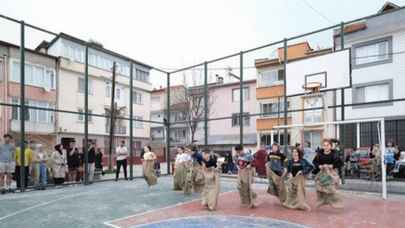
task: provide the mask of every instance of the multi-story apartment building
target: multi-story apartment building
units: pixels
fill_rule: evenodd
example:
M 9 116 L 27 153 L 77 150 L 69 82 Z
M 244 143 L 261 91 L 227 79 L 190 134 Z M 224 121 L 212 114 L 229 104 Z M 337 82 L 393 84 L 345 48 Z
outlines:
M 89 66 L 89 112 L 93 114 L 103 114 L 108 115 L 111 111 L 112 79 L 112 72 L 113 62 L 117 62 L 115 96 L 116 108 L 114 109 L 116 116 L 125 117 L 129 118 L 129 108 L 131 104 L 133 107 L 133 119 L 148 120 L 150 116 L 150 96 L 152 87 L 149 81 L 149 72 L 152 67 L 104 48 L 100 43 L 90 43 L 88 60 Z M 59 57 L 59 79 L 57 82 L 58 92 L 57 97 L 58 109 L 72 111 L 83 112 L 84 108 L 84 94 L 85 46 L 87 42 L 66 34 L 61 33 L 50 42 L 42 44 L 36 49 Z M 84 115 L 71 114 L 60 112 L 56 114 L 58 119 L 57 132 L 58 141 L 67 142 L 74 139 L 80 147 L 83 141 L 84 133 Z M 110 127 L 110 122 L 109 118 L 89 116 L 89 139 L 97 142 L 98 146 L 108 148 L 110 144 L 108 136 Z M 134 147 L 140 148 L 149 142 L 150 130 L 149 124 L 144 122 L 134 121 Z M 129 120 L 118 119 L 115 124 L 115 137 L 116 143 L 121 140 L 128 140 L 129 136 Z M 130 65 L 131 61 L 133 65 L 133 83 L 134 89 L 130 92 Z M 129 94 L 133 92 L 133 103 L 129 104 Z
M 258 147 L 262 145 L 269 145 L 275 142 L 282 144 L 285 142 L 284 131 L 273 127 L 280 125 L 284 125 L 284 80 L 285 74 L 283 65 L 284 59 L 284 48 L 277 48 L 277 57 L 272 59 L 259 59 L 255 60 L 255 64 L 258 76 L 258 81 L 256 90 L 257 110 L 263 114 L 257 118 L 257 139 Z M 323 127 L 302 128 L 292 128 L 288 129 L 287 141 L 290 145 L 307 141 L 314 147 L 319 146 L 325 130 L 331 130 Z M 288 97 L 287 106 L 289 110 L 298 110 L 306 108 L 310 108 L 321 107 L 325 104 L 332 102 L 334 94 L 330 92 L 308 96 L 302 96 Z M 295 112 L 287 113 L 287 124 L 296 124 L 329 121 L 333 120 L 333 112 L 322 110 L 315 111 Z M 302 42 L 287 46 L 287 56 L 288 62 L 297 61 L 331 52 L 331 49 L 312 50 L 308 42 Z M 289 80 L 292 80 L 290 76 Z
M 349 106 L 345 108 L 345 119 L 352 119 L 382 117 L 385 118 L 385 127 L 386 139 L 396 141 L 403 150 L 405 139 L 405 107 L 404 102 L 391 102 L 377 103 L 380 101 L 405 98 L 405 91 L 403 87 L 405 83 L 405 9 L 400 9 L 394 4 L 388 2 L 381 9 L 378 16 L 366 19 L 363 21 L 345 26 L 344 31 L 344 48 L 350 48 L 352 59 L 352 89 L 345 90 L 345 104 L 372 102 L 378 102 L 373 104 L 368 104 L 357 106 Z M 343 135 L 346 146 L 357 147 L 368 146 L 379 141 L 376 124 L 369 123 L 347 126 Z M 340 36 L 340 31 L 336 30 L 334 34 L 334 41 L 335 49 L 341 49 Z M 339 90 L 337 96 L 338 100 L 337 103 L 340 104 L 340 94 Z M 338 119 L 343 119 L 339 111 L 337 114 Z M 359 134 L 355 133 L 360 130 Z
M 26 99 L 25 104 L 29 106 L 35 106 L 45 108 L 55 108 L 57 101 L 57 83 L 58 79 L 57 74 L 58 59 L 56 57 L 26 49 L 25 60 L 25 95 Z M 15 104 L 20 104 L 20 47 L 6 42 L 0 42 L 0 94 L 1 102 Z M 36 109 L 28 109 L 25 115 L 25 119 L 26 139 L 41 144 L 48 149 L 52 149 L 56 138 L 56 127 L 57 119 L 56 115 L 52 112 Z M 0 132 L 2 136 L 5 133 L 10 133 L 18 137 L 20 130 L 20 112 L 18 107 L 0 106 Z
M 208 92 L 209 100 L 208 105 L 209 115 L 209 119 L 213 119 L 227 117 L 232 117 L 227 119 L 212 120 L 208 122 L 208 144 L 212 150 L 220 153 L 223 152 L 230 152 L 235 145 L 240 143 L 240 120 L 239 116 L 240 110 L 240 86 L 239 82 L 225 83 L 221 80 L 216 83 L 210 83 L 208 87 Z M 243 95 L 244 107 L 243 105 L 244 114 L 256 114 L 256 80 L 244 81 L 243 91 Z M 245 116 L 242 123 L 244 132 L 243 136 L 244 148 L 256 150 L 256 122 L 257 116 Z M 198 144 L 204 145 L 204 123 L 200 122 L 197 128 L 195 138 Z
M 185 98 L 186 91 L 186 87 L 180 85 L 170 87 L 170 96 L 171 94 L 170 105 L 171 110 L 170 121 L 172 123 L 181 121 L 185 121 L 185 114 L 187 111 L 188 106 L 187 106 Z M 163 123 L 165 118 L 166 120 L 167 118 L 166 114 L 167 110 L 167 93 L 166 88 L 161 88 L 157 89 L 154 89 L 151 94 L 151 107 L 150 116 L 151 120 Z M 171 125 L 170 136 L 170 141 L 172 146 L 184 145 L 190 143 L 189 138 L 189 128 L 186 123 L 176 123 Z M 151 143 L 157 147 L 162 147 L 165 143 L 166 135 L 166 130 L 164 124 L 151 123 Z

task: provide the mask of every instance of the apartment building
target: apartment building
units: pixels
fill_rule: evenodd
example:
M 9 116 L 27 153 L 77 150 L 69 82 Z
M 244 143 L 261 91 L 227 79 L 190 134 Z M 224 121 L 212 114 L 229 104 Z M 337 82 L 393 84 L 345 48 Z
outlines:
M 57 90 L 56 92 L 58 78 L 57 76 L 58 60 L 56 57 L 26 49 L 25 56 L 25 95 L 26 99 L 25 104 L 29 106 L 33 106 L 45 108 L 55 108 L 57 103 Z M 20 104 L 20 47 L 13 44 L 0 41 L 0 98 L 2 103 L 16 104 Z M 43 145 L 46 149 L 51 150 L 56 140 L 56 128 L 57 118 L 55 113 L 43 110 L 33 109 L 29 109 L 25 114 L 25 119 L 26 139 Z M 0 106 L 0 134 L 11 133 L 18 139 L 20 130 L 20 110 L 18 107 Z
M 344 26 L 344 48 L 350 48 L 352 59 L 352 81 L 353 85 L 352 89 L 345 90 L 345 103 L 350 104 L 354 103 L 377 102 L 374 104 L 368 104 L 356 106 L 350 106 L 345 108 L 345 119 L 373 118 L 381 117 L 385 118 L 385 127 L 386 139 L 399 143 L 400 148 L 404 150 L 405 134 L 405 107 L 404 102 L 391 102 L 377 103 L 380 101 L 385 101 L 396 99 L 405 98 L 405 92 L 403 87 L 405 80 L 405 10 L 392 3 L 388 2 L 379 10 L 379 16 L 370 18 L 363 21 Z M 364 147 L 378 142 L 377 124 L 367 123 L 347 126 L 344 133 L 342 132 L 346 146 L 351 147 Z M 340 38 L 340 31 L 336 30 L 334 33 L 334 41 L 335 49 L 341 49 Z M 337 114 L 338 119 L 343 119 L 339 111 Z M 340 91 L 337 96 L 339 104 L 340 102 Z M 356 133 L 360 130 L 360 134 Z
M 258 147 L 275 143 L 283 144 L 287 138 L 287 144 L 292 145 L 306 141 L 310 143 L 312 147 L 316 148 L 320 144 L 326 130 L 330 136 L 334 129 L 322 127 L 300 128 L 292 128 L 288 129 L 288 134 L 285 138 L 283 130 L 274 128 L 275 126 L 284 125 L 284 79 L 285 75 L 283 63 L 284 63 L 284 48 L 277 48 L 277 58 L 268 59 L 268 58 L 255 60 L 255 65 L 258 75 L 256 92 L 257 106 L 257 111 L 263 114 L 258 117 L 256 122 L 257 130 L 257 141 Z M 295 110 L 321 107 L 325 104 L 331 104 L 333 101 L 334 93 L 329 92 L 325 93 L 288 97 L 287 100 L 287 110 Z M 318 110 L 312 111 L 287 113 L 287 124 L 296 124 L 321 122 L 334 120 L 333 111 Z M 288 62 L 297 61 L 329 53 L 333 50 L 327 49 L 313 50 L 308 42 L 301 42 L 287 46 L 287 56 Z
M 150 97 L 152 87 L 149 78 L 150 66 L 134 60 L 104 48 L 101 44 L 94 42 L 90 42 L 88 61 L 89 61 L 89 113 L 96 114 L 109 115 L 111 111 L 112 79 L 112 72 L 113 62 L 117 63 L 116 74 L 115 103 L 114 112 L 116 116 L 129 118 L 129 107 L 133 104 L 133 119 L 148 120 L 150 117 Z M 58 109 L 79 112 L 84 112 L 84 94 L 85 46 L 87 42 L 63 33 L 62 33 L 49 42 L 44 42 L 36 49 L 59 57 L 59 79 L 57 82 L 58 92 L 57 97 Z M 64 113 L 56 113 L 58 121 L 56 132 L 58 140 L 65 144 L 73 139 L 77 142 L 78 146 L 82 146 L 84 135 L 84 115 Z M 89 116 L 89 139 L 95 141 L 102 148 L 108 148 L 110 144 L 108 136 L 110 128 L 110 122 L 109 118 Z M 149 143 L 150 131 L 149 123 L 134 121 L 134 142 L 135 149 L 139 149 L 144 145 Z M 120 141 L 129 139 L 129 120 L 116 119 L 115 127 L 115 146 Z M 130 62 L 133 62 L 133 81 L 134 89 L 130 92 Z M 133 95 L 133 103 L 129 104 L 129 96 L 132 91 Z
M 188 125 L 185 122 L 179 123 L 174 122 L 185 121 L 185 119 L 188 106 L 187 106 L 185 98 L 186 92 L 186 87 L 179 85 L 170 87 L 170 93 L 171 97 L 170 102 L 171 113 L 170 120 L 171 123 L 175 123 L 171 125 L 170 136 L 170 141 L 172 146 L 183 146 L 187 144 L 191 143 L 189 137 L 190 133 Z M 167 119 L 166 113 L 167 113 L 167 88 L 160 88 L 152 90 L 151 97 L 151 107 L 150 116 L 151 120 L 163 123 L 165 118 Z M 164 124 L 151 123 L 151 141 L 152 145 L 156 148 L 162 147 L 165 145 L 166 135 L 166 130 Z
M 256 130 L 256 116 L 248 116 L 244 117 L 242 123 L 240 123 L 240 82 L 224 83 L 221 79 L 216 83 L 210 83 L 208 87 L 208 92 L 209 100 L 208 105 L 209 115 L 209 119 L 217 119 L 208 122 L 208 144 L 211 149 L 219 153 L 230 152 L 234 146 L 240 143 L 240 124 L 242 124 L 244 133 L 243 136 L 244 147 L 255 151 L 257 143 Z M 243 95 L 244 107 L 243 105 L 244 114 L 256 114 L 256 80 L 244 81 L 243 90 Z M 204 123 L 200 122 L 197 128 L 195 139 L 199 145 L 204 145 Z M 218 119 L 216 118 L 231 117 L 226 119 Z M 193 89 L 199 89 L 197 87 Z

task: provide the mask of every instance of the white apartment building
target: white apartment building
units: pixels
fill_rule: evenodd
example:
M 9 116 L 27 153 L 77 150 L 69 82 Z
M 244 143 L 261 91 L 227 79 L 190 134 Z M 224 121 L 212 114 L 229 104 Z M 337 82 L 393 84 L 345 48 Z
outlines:
M 147 65 L 113 52 L 104 48 L 100 44 L 94 43 L 89 48 L 89 55 L 88 59 L 89 63 L 89 113 L 96 114 L 109 115 L 111 107 L 112 71 L 113 62 L 117 62 L 116 87 L 115 92 L 116 110 L 120 110 L 117 116 L 129 118 L 129 105 L 133 105 L 133 119 L 149 120 L 150 116 L 150 96 L 152 87 L 149 81 L 149 72 L 151 67 Z M 57 97 L 58 109 L 62 110 L 83 112 L 84 108 L 84 94 L 85 46 L 86 42 L 66 34 L 62 33 L 49 43 L 37 48 L 44 50 L 51 55 L 58 56 L 60 61 L 59 70 L 59 80 L 57 81 L 58 91 Z M 84 134 L 84 115 L 71 114 L 59 112 L 57 115 L 58 119 L 57 130 L 58 139 L 64 143 L 74 139 L 76 140 L 78 147 L 82 145 Z M 96 141 L 99 147 L 109 148 L 109 118 L 89 116 L 89 139 Z M 150 132 L 150 128 L 149 123 L 134 121 L 134 140 L 135 148 L 140 148 L 149 142 Z M 129 136 L 129 120 L 117 120 L 115 132 L 115 137 L 116 143 L 121 140 L 128 140 Z M 133 62 L 133 85 L 134 89 L 130 92 L 130 64 L 129 60 Z M 129 97 L 131 92 L 133 93 L 133 104 L 129 104 Z
M 386 119 L 386 139 L 395 141 L 403 150 L 405 139 L 405 102 L 390 102 L 378 103 L 379 101 L 405 98 L 405 92 L 404 88 L 405 80 L 405 9 L 398 10 L 398 6 L 388 2 L 383 6 L 379 12 L 379 16 L 370 18 L 363 21 L 345 26 L 344 44 L 344 48 L 350 48 L 352 59 L 352 89 L 345 90 L 345 103 L 349 104 L 369 102 L 377 102 L 377 103 L 346 107 L 345 110 L 345 119 L 373 118 L 382 117 Z M 344 138 L 347 143 L 354 147 L 362 147 L 377 143 L 378 138 L 376 124 L 363 124 L 353 125 L 345 131 Z M 340 31 L 335 31 L 334 41 L 336 49 L 340 49 Z M 337 103 L 340 104 L 340 92 L 337 93 Z M 338 119 L 341 119 L 340 110 L 337 114 Z M 355 133 L 360 130 L 360 134 Z

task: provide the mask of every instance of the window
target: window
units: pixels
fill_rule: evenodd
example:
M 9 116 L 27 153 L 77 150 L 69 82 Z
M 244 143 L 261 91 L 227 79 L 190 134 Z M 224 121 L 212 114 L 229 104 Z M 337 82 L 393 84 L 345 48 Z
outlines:
M 121 89 L 120 88 L 116 88 L 115 97 L 115 98 L 119 100 L 121 97 Z
M 85 79 L 81 77 L 79 77 L 78 80 L 78 91 L 79 93 L 83 93 L 84 95 L 85 91 Z M 91 95 L 92 93 L 92 82 L 89 77 L 88 82 L 88 94 Z
M 50 111 L 35 109 L 30 108 L 32 109 L 27 109 L 25 113 L 25 120 L 34 123 L 41 123 L 50 124 L 54 122 L 54 113 Z M 46 108 L 51 108 L 55 107 L 51 104 L 44 101 L 27 100 L 25 103 L 26 105 L 35 107 Z M 12 109 L 12 119 L 15 120 L 19 120 L 20 118 L 19 107 L 13 106 Z M 15 104 L 19 104 L 19 98 L 12 98 L 12 103 Z
M 388 37 L 380 39 L 369 41 L 355 45 L 353 45 L 354 53 L 353 58 L 353 63 L 354 67 L 360 67 L 386 63 L 392 62 L 392 37 Z
M 276 102 L 272 103 L 261 103 L 260 105 L 262 116 L 263 117 L 277 117 L 278 115 L 283 116 L 284 108 L 284 102 Z M 287 103 L 287 107 L 289 107 L 289 100 Z M 279 110 L 280 107 L 280 112 Z
M 139 105 L 143 104 L 142 101 L 143 103 L 142 98 L 142 93 L 137 91 L 133 91 L 133 104 L 141 104 Z
M 145 82 L 149 82 L 149 72 L 143 70 L 137 69 L 136 68 L 135 74 L 135 78 L 136 80 Z
M 234 113 L 236 114 L 232 114 L 232 127 L 240 126 L 240 120 L 239 116 L 240 117 L 239 113 Z M 243 115 L 243 126 L 249 126 L 250 124 L 250 118 L 249 113 L 243 113 L 244 117 Z
M 134 121 L 134 127 L 140 129 L 144 128 L 144 126 L 143 122 L 139 121 Z M 134 118 L 132 119 L 137 120 L 143 120 L 143 117 L 141 116 L 134 116 Z
M 111 82 L 107 81 L 105 83 L 105 91 L 106 97 L 111 97 L 112 87 Z
M 85 116 L 84 113 L 84 109 L 80 108 L 78 110 L 79 113 L 83 113 L 78 115 L 78 120 L 80 121 L 84 121 Z M 92 115 L 92 110 L 89 109 L 88 112 L 89 116 L 88 114 L 88 121 L 90 122 L 92 121 L 92 117 L 91 113 Z
M 174 115 L 174 121 L 183 121 L 187 118 L 186 117 L 185 113 L 181 112 L 175 112 Z
M 26 62 L 25 67 L 25 81 L 26 85 L 28 85 L 40 87 L 44 88 L 47 90 L 51 89 L 55 89 L 56 85 L 55 84 L 55 73 L 54 69 L 48 68 L 44 66 L 31 64 Z M 17 61 L 12 61 L 11 80 L 11 81 L 19 83 L 21 75 L 20 74 L 20 63 Z
M 309 142 L 310 144 L 310 148 L 315 149 L 322 146 L 321 144 L 322 136 L 320 131 L 304 131 L 304 142 Z
M 278 69 L 280 70 L 275 70 L 267 71 L 260 73 L 259 78 L 260 78 L 259 85 L 262 87 L 275 85 L 280 84 L 282 84 L 284 79 L 284 69 Z
M 314 110 L 303 111 L 304 113 L 304 123 L 313 123 L 320 122 L 322 121 L 322 117 L 323 111 L 322 109 L 318 109 Z M 323 107 L 323 100 L 321 96 L 313 96 L 309 97 L 305 97 L 304 100 L 304 109 L 318 108 Z
M 362 103 L 373 102 L 378 101 L 389 100 L 393 98 L 393 80 L 386 80 L 382 81 L 374 82 L 364 84 L 354 85 L 353 88 L 353 103 Z M 390 102 L 386 102 L 388 103 L 377 104 L 380 105 L 389 105 L 393 104 Z M 365 106 L 353 106 L 353 108 L 360 108 Z
M 240 90 L 239 88 L 237 89 L 233 89 L 232 92 L 232 101 L 235 102 L 239 102 L 240 94 Z M 246 101 L 249 100 L 249 87 L 244 87 L 243 90 L 243 97 L 244 99 L 242 100 Z

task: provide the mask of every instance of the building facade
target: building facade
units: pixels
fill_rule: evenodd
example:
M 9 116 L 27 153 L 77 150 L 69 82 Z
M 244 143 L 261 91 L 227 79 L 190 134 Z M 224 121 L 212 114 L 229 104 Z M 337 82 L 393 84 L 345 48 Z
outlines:
M 89 98 L 89 113 L 94 114 L 109 115 L 113 110 L 116 117 L 129 118 L 129 106 L 133 105 L 133 118 L 140 120 L 150 120 L 150 96 L 152 87 L 149 81 L 149 72 L 151 67 L 108 50 L 96 43 L 90 43 L 88 60 L 89 66 Z M 84 97 L 85 87 L 84 74 L 85 48 L 86 42 L 71 36 L 62 33 L 49 43 L 43 46 L 38 47 L 39 51 L 43 51 L 59 57 L 59 78 L 57 82 L 58 90 L 57 97 L 58 109 L 79 112 L 84 112 Z M 57 140 L 65 144 L 74 139 L 79 147 L 83 145 L 84 135 L 84 115 L 59 112 L 57 116 L 58 121 L 57 128 Z M 110 129 L 110 118 L 89 115 L 89 139 L 96 142 L 101 149 L 108 149 L 110 145 L 109 135 Z M 150 128 L 149 123 L 134 121 L 134 146 L 137 151 L 144 145 L 149 144 Z M 129 120 L 117 119 L 115 123 L 114 145 L 117 145 L 121 140 L 125 140 L 128 146 L 129 134 Z M 115 107 L 111 109 L 112 83 L 112 74 L 113 62 L 116 63 Z M 133 88 L 130 92 L 130 62 L 133 63 Z M 129 98 L 131 91 L 133 95 L 132 105 Z
M 345 90 L 345 103 L 350 104 L 372 102 L 377 103 L 352 106 L 345 107 L 345 119 L 385 118 L 385 127 L 386 139 L 399 143 L 400 148 L 404 150 L 405 134 L 405 109 L 404 102 L 391 102 L 389 100 L 405 98 L 405 93 L 403 86 L 405 83 L 405 69 L 404 65 L 405 61 L 405 10 L 391 3 L 386 3 L 379 12 L 379 16 L 370 18 L 363 21 L 348 25 L 344 28 L 344 48 L 351 48 L 352 80 L 353 85 L 351 89 Z M 369 146 L 374 143 L 378 143 L 378 138 L 377 125 L 374 123 L 365 123 L 363 124 L 355 124 L 346 127 L 345 132 L 342 134 L 348 147 L 362 147 Z M 335 49 L 341 48 L 339 31 L 335 31 L 334 36 Z M 340 91 L 337 92 L 338 103 L 340 103 Z M 338 119 L 343 119 L 339 111 L 337 114 Z
M 26 49 L 25 60 L 25 105 L 31 106 L 54 109 L 57 105 L 58 60 L 56 57 Z M 0 97 L 2 103 L 16 104 L 20 104 L 20 47 L 6 42 L 0 42 Z M 58 121 L 55 113 L 49 111 L 37 109 L 28 109 L 25 113 L 25 124 L 26 134 L 25 136 L 28 141 L 33 141 L 38 144 L 42 144 L 45 149 L 52 150 L 56 137 L 56 125 Z M 20 129 L 20 109 L 15 106 L 0 106 L 0 134 L 11 133 L 18 140 Z

